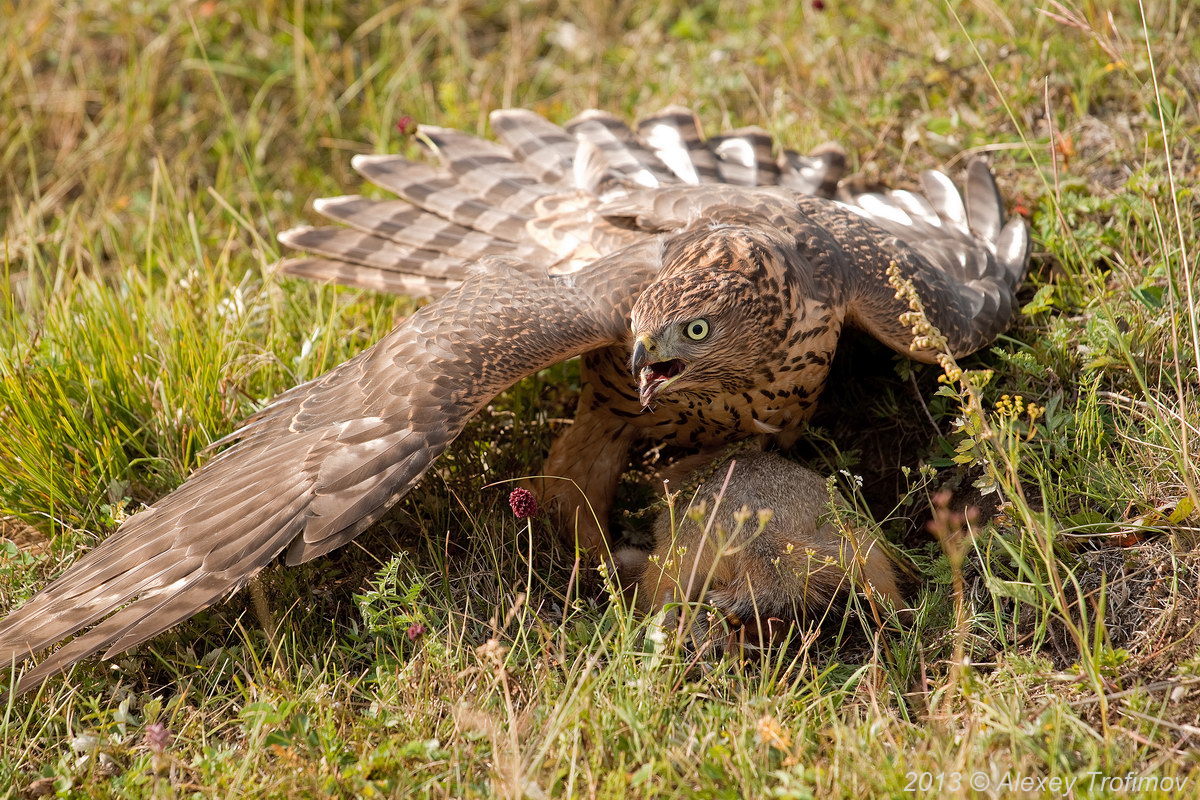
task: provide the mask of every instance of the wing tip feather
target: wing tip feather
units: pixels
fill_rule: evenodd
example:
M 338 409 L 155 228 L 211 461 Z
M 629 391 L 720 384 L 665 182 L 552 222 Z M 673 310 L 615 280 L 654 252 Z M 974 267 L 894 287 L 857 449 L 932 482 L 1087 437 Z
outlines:
M 277 233 L 276 238 L 279 242 L 289 247 L 297 249 L 303 249 L 303 245 L 300 241 L 302 237 L 317 229 L 315 226 L 307 225 L 297 225 Z
M 338 206 L 360 201 L 364 199 L 362 195 L 356 194 L 348 194 L 343 195 L 315 198 L 312 202 L 312 207 L 314 211 L 324 215 L 329 210 Z
M 395 161 L 399 157 L 389 154 L 357 154 L 351 157 L 351 165 L 353 169 L 360 172 L 365 169 L 378 165 Z

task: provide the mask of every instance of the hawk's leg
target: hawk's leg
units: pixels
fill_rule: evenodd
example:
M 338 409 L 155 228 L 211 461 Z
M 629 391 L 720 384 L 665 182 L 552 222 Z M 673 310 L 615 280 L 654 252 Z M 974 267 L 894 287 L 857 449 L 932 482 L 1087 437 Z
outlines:
M 601 554 L 608 550 L 608 519 L 615 497 L 620 477 L 627 467 L 629 449 L 637 434 L 637 430 L 611 411 L 613 407 L 626 405 L 629 398 L 611 396 L 613 382 L 626 379 L 621 373 L 613 374 L 613 363 L 623 363 L 623 351 L 619 355 L 603 352 L 586 354 L 583 360 L 581 377 L 583 386 L 574 422 L 553 444 L 535 488 L 539 497 L 551 513 L 560 532 L 568 544 L 578 543 L 579 548 Z

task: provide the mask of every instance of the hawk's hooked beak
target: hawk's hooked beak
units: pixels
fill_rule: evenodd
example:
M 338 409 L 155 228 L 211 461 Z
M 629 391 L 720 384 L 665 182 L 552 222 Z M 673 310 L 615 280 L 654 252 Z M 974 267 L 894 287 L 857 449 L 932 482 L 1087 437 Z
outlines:
M 657 345 L 649 335 L 641 335 L 636 338 L 631 361 L 631 371 L 639 386 L 639 397 L 643 408 L 648 408 L 653 399 L 678 377 L 686 367 L 681 359 L 657 360 Z

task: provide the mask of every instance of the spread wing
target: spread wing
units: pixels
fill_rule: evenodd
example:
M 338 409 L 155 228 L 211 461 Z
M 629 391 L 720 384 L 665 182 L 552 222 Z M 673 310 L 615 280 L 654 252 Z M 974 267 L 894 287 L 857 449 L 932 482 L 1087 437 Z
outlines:
M 970 164 L 963 194 L 943 172 L 923 172 L 921 193 L 900 190 L 852 193 L 843 189 L 835 200 L 803 195 L 773 187 L 700 186 L 631 192 L 601 204 L 599 212 L 630 227 L 669 232 L 692 225 L 725 222 L 766 225 L 793 233 L 800 257 L 808 261 L 845 308 L 847 322 L 863 329 L 895 350 L 929 362 L 938 354 L 932 350 L 912 351 L 913 332 L 900 319 L 910 308 L 889 283 L 888 268 L 894 263 L 902 278 L 912 282 L 929 319 L 942 333 L 953 356 L 966 355 L 993 341 L 1011 322 L 1015 309 L 1015 296 L 1028 264 L 1030 239 L 1023 219 L 1005 220 L 1003 203 L 991 172 L 981 160 Z
M 847 289 L 848 320 L 895 350 L 928 362 L 937 352 L 911 350 L 913 331 L 899 319 L 909 309 L 907 300 L 897 298 L 886 273 L 893 262 L 904 279 L 911 281 L 930 321 L 944 336 L 952 356 L 963 356 L 988 345 L 1011 324 L 1016 308 L 1016 295 L 1029 263 L 1030 239 L 1026 223 L 1018 217 L 1006 222 L 1003 201 L 986 163 L 976 160 L 969 165 L 963 194 L 942 172 L 928 171 L 921 175 L 922 193 L 898 190 L 847 195 L 844 203 L 813 208 L 809 200 L 801 198 L 799 207 L 831 233 L 848 255 L 839 269 Z
M 780 185 L 800 193 L 831 198 L 846 166 L 843 152 L 830 144 L 807 156 L 785 149 L 776 153 L 770 136 L 759 128 L 748 128 L 705 139 L 695 116 L 685 108 L 671 107 L 641 119 L 635 131 L 611 114 L 592 109 L 560 127 L 525 109 L 493 111 L 491 123 L 497 143 L 445 128 L 421 126 L 418 137 L 441 163 L 436 167 L 391 155 L 358 156 L 352 161 L 357 171 L 375 185 L 397 195 L 399 199 L 378 200 L 355 195 L 315 200 L 313 209 L 336 225 L 295 227 L 279 236 L 284 245 L 309 253 L 280 263 L 284 274 L 396 293 L 439 296 L 462 280 L 471 261 L 487 255 L 512 256 L 555 273 L 567 272 L 645 238 L 647 233 L 597 213 L 601 203 L 636 189 L 729 185 L 746 186 Z
M 0 623 L 0 662 L 6 665 L 79 634 L 24 674 L 17 690 L 25 690 L 46 676 L 100 650 L 107 658 L 143 641 L 231 594 L 282 552 L 290 564 L 304 562 L 347 542 L 379 517 L 417 481 L 473 415 L 500 392 L 524 376 L 569 357 L 623 339 L 629 305 L 657 267 L 655 242 L 601 260 L 571 276 L 553 276 L 515 260 L 492 260 L 436 302 L 426 306 L 369 349 L 321 377 L 284 393 L 229 438 L 233 443 L 155 505 L 136 514 L 59 578 Z

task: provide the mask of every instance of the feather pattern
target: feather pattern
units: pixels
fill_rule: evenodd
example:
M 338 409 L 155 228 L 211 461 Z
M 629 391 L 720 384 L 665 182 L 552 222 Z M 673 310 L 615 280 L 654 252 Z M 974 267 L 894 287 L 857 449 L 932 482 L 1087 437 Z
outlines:
M 525 109 L 493 111 L 490 121 L 500 141 L 492 142 L 446 128 L 422 125 L 419 136 L 441 162 L 442 170 L 391 155 L 359 156 L 352 161 L 357 170 L 374 183 L 399 195 L 402 200 L 375 200 L 357 196 L 322 198 L 312 204 L 319 214 L 368 236 L 358 236 L 328 228 L 305 228 L 281 233 L 281 242 L 317 257 L 283 263 L 280 273 L 379 290 L 385 287 L 429 295 L 445 289 L 438 281 L 461 279 L 466 263 L 485 256 L 506 255 L 546 267 L 553 274 L 569 273 L 597 258 L 636 242 L 640 234 L 596 210 L 605 201 L 617 200 L 640 187 L 658 188 L 687 183 L 783 184 L 800 193 L 830 196 L 845 167 L 844 153 L 830 145 L 807 157 L 786 151 L 778 164 L 772 160 L 773 142 L 763 129 L 747 128 L 705 141 L 695 116 L 685 108 L 671 107 L 641 120 L 638 134 L 610 113 L 587 110 L 562 128 Z M 387 276 L 388 271 L 435 279 L 429 283 Z
M 829 198 L 834 198 L 839 182 L 846 172 L 846 157 L 844 151 L 835 144 L 826 144 L 805 157 L 793 150 L 785 150 L 781 158 L 779 184 L 804 194 Z
M 509 149 L 515 159 L 521 162 L 535 179 L 548 185 L 568 186 L 572 172 L 572 165 L 577 147 L 577 140 L 561 128 L 546 120 L 539 115 L 524 109 L 505 109 L 491 112 L 490 123 L 499 140 Z
M 638 124 L 638 132 L 660 159 L 683 181 L 690 184 L 720 182 L 720 174 L 716 156 L 704 142 L 699 123 L 691 110 L 673 105 L 656 114 L 645 117 Z
M 540 182 L 504 148 L 494 143 L 461 133 L 452 129 L 423 125 L 419 129 L 422 138 L 430 144 L 446 169 L 455 176 L 459 184 L 480 199 L 508 211 L 528 215 L 538 199 L 554 192 L 552 188 Z
M 757 127 L 748 127 L 715 137 L 708 142 L 710 148 L 717 158 L 719 172 L 723 183 L 744 186 L 763 186 L 778 184 L 780 176 L 780 169 L 773 155 L 773 140 L 765 130 Z
M 435 215 L 427 213 L 403 201 L 377 201 L 355 196 L 318 199 L 314 201 L 314 210 L 328 218 L 364 232 L 423 250 L 452 256 L 467 261 L 486 255 L 511 255 L 536 263 L 550 263 L 553 255 L 527 242 L 514 243 L 458 225 Z
M 679 180 L 656 155 L 642 145 L 627 125 L 612 114 L 590 109 L 566 124 L 566 130 L 581 141 L 591 143 L 609 170 L 639 186 L 653 187 L 674 184 Z
M 275 266 L 276 271 L 289 276 L 324 283 L 331 283 L 362 288 L 385 293 L 407 295 L 419 298 L 431 298 L 439 296 L 455 286 L 457 282 L 355 264 L 343 260 L 306 257 L 282 259 Z
M 379 269 L 413 273 L 426 277 L 459 280 L 466 276 L 466 267 L 462 259 L 398 243 L 372 235 L 341 227 L 316 227 L 302 226 L 279 233 L 279 241 L 291 247 L 324 256 Z
M 359 156 L 352 158 L 352 164 L 359 173 L 376 185 L 393 192 L 413 204 L 458 224 L 513 242 L 521 241 L 524 236 L 524 225 L 530 217 L 509 212 L 473 194 L 458 183 L 453 176 L 397 156 Z

